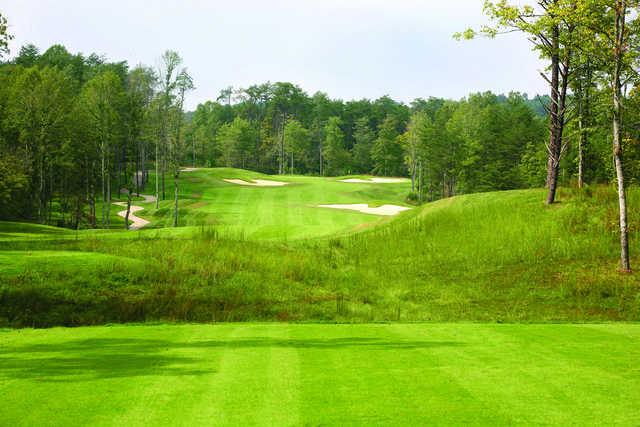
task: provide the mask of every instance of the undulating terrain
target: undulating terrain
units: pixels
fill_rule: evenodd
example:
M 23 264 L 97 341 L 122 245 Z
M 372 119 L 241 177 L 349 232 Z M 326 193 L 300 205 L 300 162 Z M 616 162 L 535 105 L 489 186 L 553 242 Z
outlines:
M 7 326 L 74 326 L 104 323 L 159 320 L 212 321 L 285 320 L 300 321 L 515 321 L 519 322 L 639 320 L 640 312 L 640 286 L 636 276 L 616 273 L 615 194 L 611 188 L 597 186 L 580 193 L 563 190 L 560 204 L 544 206 L 542 190 L 523 190 L 460 196 L 409 209 L 392 217 L 317 207 L 321 204 L 345 203 L 407 206 L 402 197 L 410 183 L 345 183 L 336 178 L 268 177 L 245 171 L 225 169 L 206 169 L 184 173 L 179 228 L 162 227 L 170 221 L 170 200 L 162 201 L 157 211 L 154 203 L 132 202 L 145 208 L 137 214 L 151 223 L 138 231 L 117 230 L 69 230 L 23 223 L 2 223 L 0 230 L 0 321 Z M 242 186 L 223 179 L 276 179 L 290 184 L 278 187 Z M 632 189 L 629 202 L 636 207 L 639 193 Z M 632 245 L 637 243 L 638 230 L 632 229 Z
M 150 222 L 138 231 L 126 231 L 114 205 L 112 229 L 75 231 L 27 223 L 0 222 L 0 323 L 17 329 L 0 329 L 0 420 L 6 425 L 187 425 L 210 423 L 221 425 L 297 425 L 402 423 L 425 424 L 590 424 L 596 419 L 626 426 L 640 423 L 635 403 L 640 397 L 640 327 L 633 322 L 640 318 L 640 284 L 636 276 L 617 273 L 615 192 L 610 187 L 593 187 L 581 192 L 562 190 L 560 203 L 545 207 L 542 190 L 524 190 L 459 196 L 417 207 L 404 203 L 410 183 L 342 182 L 346 179 L 369 181 L 369 177 L 322 178 L 266 175 L 234 169 L 202 169 L 182 173 L 180 227 L 171 229 L 171 200 L 154 203 L 135 196 L 132 204 L 145 208 L 135 214 Z M 412 208 L 391 217 L 317 206 L 323 204 L 397 205 Z M 23 327 L 84 326 L 116 322 L 148 322 L 152 323 L 71 328 L 32 329 Z M 630 204 L 638 207 L 640 193 L 632 188 Z M 261 188 L 255 180 L 287 184 Z M 639 243 L 634 228 L 632 244 Z

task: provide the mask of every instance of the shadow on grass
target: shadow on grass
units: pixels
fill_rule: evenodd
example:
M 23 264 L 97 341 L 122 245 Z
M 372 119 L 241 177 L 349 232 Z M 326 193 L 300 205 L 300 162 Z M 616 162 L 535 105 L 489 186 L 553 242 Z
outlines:
M 349 348 L 354 349 L 384 351 L 392 350 L 400 351 L 464 345 L 457 342 L 431 341 L 395 341 L 382 339 L 357 337 L 326 339 L 283 339 L 264 337 L 212 340 L 188 342 L 179 342 L 168 340 L 106 338 L 78 340 L 52 344 L 39 344 L 0 349 L 0 378 L 31 379 L 50 382 L 68 382 L 115 378 L 143 376 L 196 376 L 215 373 L 214 369 L 208 368 L 212 363 L 211 356 L 226 349 L 284 348 L 329 350 Z

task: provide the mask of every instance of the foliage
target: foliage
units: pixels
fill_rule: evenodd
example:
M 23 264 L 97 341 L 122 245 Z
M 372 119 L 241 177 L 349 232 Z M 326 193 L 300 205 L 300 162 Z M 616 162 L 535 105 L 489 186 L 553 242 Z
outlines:
M 0 13 L 0 60 L 9 53 L 8 45 L 9 41 L 14 37 L 8 33 L 8 23 L 7 18 Z

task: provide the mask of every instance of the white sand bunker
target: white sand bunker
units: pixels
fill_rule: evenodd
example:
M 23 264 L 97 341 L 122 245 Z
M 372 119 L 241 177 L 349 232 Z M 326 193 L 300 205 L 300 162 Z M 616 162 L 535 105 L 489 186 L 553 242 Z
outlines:
M 268 180 L 256 179 L 251 181 L 247 181 L 239 179 L 224 179 L 225 182 L 241 185 L 249 186 L 268 187 L 276 187 L 283 186 L 289 184 L 286 182 L 274 181 Z
M 185 167 L 179 170 L 182 172 L 191 172 L 199 170 L 200 168 L 189 167 Z
M 353 183 L 375 183 L 379 184 L 390 183 L 404 183 L 410 181 L 406 178 L 392 178 L 374 177 L 370 179 L 351 178 L 347 179 L 339 180 L 340 182 Z
M 318 207 L 336 209 L 355 210 L 364 213 L 377 215 L 390 216 L 396 215 L 401 212 L 412 209 L 411 208 L 397 205 L 386 204 L 378 207 L 370 207 L 366 204 L 327 204 L 325 205 L 318 205 Z

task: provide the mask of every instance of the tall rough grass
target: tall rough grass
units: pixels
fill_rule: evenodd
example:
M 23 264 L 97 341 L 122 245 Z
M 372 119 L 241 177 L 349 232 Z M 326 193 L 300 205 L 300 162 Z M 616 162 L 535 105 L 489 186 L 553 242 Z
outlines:
M 19 326 L 73 325 L 151 320 L 220 321 L 264 320 L 318 321 L 573 321 L 638 320 L 640 316 L 640 282 L 636 276 L 616 273 L 617 239 L 615 232 L 615 205 L 610 188 L 598 187 L 582 192 L 564 190 L 559 205 L 544 206 L 542 191 L 517 191 L 469 195 L 436 202 L 386 225 L 340 238 L 286 242 L 259 242 L 245 239 L 241 234 L 229 236 L 211 227 L 193 228 L 188 234 L 138 233 L 125 238 L 104 238 L 15 240 L 11 245 L 24 251 L 63 250 L 77 252 L 77 261 L 50 264 L 44 269 L 33 263 L 17 274 L 0 265 L 0 324 Z M 633 189 L 630 196 L 632 223 L 636 223 L 639 191 Z M 632 228 L 632 244 L 638 245 L 638 228 Z M 109 258 L 97 259 L 97 254 L 109 254 Z

